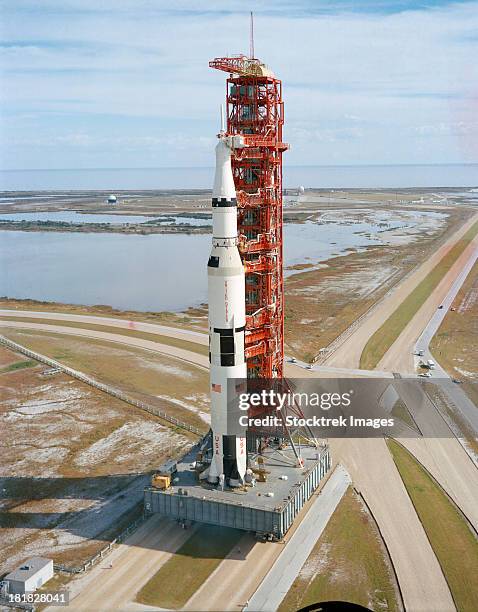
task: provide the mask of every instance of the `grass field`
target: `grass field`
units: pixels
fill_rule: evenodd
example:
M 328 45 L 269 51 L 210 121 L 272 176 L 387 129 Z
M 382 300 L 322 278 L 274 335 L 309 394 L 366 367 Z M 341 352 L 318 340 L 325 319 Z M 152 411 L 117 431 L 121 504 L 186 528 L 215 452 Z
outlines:
M 10 364 L 1 368 L 0 369 L 0 373 L 5 373 L 27 368 L 34 367 L 37 365 L 37 362 L 33 360 L 26 360 L 22 361 L 18 361 Z
M 437 286 L 478 232 L 478 222 L 476 222 L 455 245 L 397 308 L 387 320 L 370 338 L 365 346 L 360 359 L 360 368 L 365 369 L 374 369 L 388 350 L 397 339 L 406 326 Z
M 443 571 L 458 611 L 464 612 L 475 612 L 478 599 L 478 583 L 476 579 L 478 572 L 478 540 L 461 513 L 423 467 L 414 459 L 412 455 L 394 440 L 388 440 L 387 443 L 409 495 Z
M 190 598 L 207 579 L 225 557 L 233 548 L 245 533 L 238 530 L 205 525 L 197 530 L 140 590 L 136 598 L 137 601 L 146 605 L 157 606 L 166 609 L 177 609 L 185 605 Z
M 209 379 L 207 371 L 172 357 L 133 347 L 93 339 L 33 330 L 25 330 L 10 328 L 4 332 L 5 336 L 20 344 L 100 380 L 105 383 L 122 390 L 130 396 L 146 402 L 163 410 L 169 414 L 207 432 L 207 424 L 200 415 L 209 413 L 208 384 Z
M 399 610 L 394 578 L 391 568 L 386 560 L 385 551 L 374 523 L 361 501 L 350 487 L 344 496 L 286 596 L 279 607 L 279 612 L 291 612 L 314 603 L 328 601 L 346 601 L 362 605 L 375 610 Z

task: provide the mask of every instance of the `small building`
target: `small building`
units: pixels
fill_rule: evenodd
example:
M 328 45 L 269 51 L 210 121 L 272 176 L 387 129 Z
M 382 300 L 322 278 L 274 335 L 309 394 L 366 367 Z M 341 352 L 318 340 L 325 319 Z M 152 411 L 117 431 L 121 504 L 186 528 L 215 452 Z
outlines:
M 44 584 L 54 576 L 53 560 L 41 557 L 32 557 L 26 561 L 19 567 L 5 576 L 4 580 L 8 582 L 10 594 L 23 594 L 27 592 L 33 592 Z
M 117 197 L 114 195 L 112 194 L 108 196 L 107 201 L 108 204 L 116 204 L 117 202 Z

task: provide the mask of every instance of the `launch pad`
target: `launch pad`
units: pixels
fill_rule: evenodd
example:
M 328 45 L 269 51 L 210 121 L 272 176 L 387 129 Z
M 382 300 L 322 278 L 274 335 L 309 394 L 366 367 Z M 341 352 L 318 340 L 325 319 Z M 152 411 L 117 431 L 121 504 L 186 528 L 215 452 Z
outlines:
M 196 467 L 196 458 L 203 444 L 202 440 L 180 459 L 170 487 L 165 490 L 148 487 L 144 493 L 144 505 L 146 513 L 158 513 L 183 522 L 199 522 L 245 530 L 271 540 L 281 540 L 291 526 L 298 513 L 319 486 L 321 481 L 330 468 L 331 461 L 328 447 L 325 443 L 319 448 L 309 445 L 296 445 L 303 461 L 303 468 L 296 466 L 295 456 L 290 446 L 283 448 L 273 444 L 265 448 L 261 454 L 249 453 L 249 463 L 254 470 L 255 482 L 247 484 L 241 488 L 218 487 L 199 480 L 199 471 Z M 264 481 L 260 480 L 259 473 L 263 474 Z

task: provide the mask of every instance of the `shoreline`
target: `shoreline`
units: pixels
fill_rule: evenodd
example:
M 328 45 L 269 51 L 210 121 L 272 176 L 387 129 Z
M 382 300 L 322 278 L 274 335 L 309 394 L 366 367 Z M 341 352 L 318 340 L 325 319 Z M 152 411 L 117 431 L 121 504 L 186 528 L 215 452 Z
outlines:
M 36 222 L 20 221 L 9 223 L 0 221 L 0 231 L 45 232 L 70 233 L 82 233 L 123 234 L 142 235 L 165 234 L 202 235 L 211 233 L 213 226 L 187 226 L 183 225 L 167 226 L 145 226 L 142 224 L 134 225 L 118 225 L 108 224 L 106 227 L 102 224 L 87 223 L 78 225 L 76 224 L 59 224 L 56 222 Z

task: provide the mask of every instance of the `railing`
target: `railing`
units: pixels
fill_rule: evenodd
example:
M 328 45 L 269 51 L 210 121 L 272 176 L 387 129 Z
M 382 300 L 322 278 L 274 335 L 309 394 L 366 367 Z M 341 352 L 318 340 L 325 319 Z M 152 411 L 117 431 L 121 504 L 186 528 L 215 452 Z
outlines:
M 45 364 L 58 369 L 74 378 L 129 404 L 135 406 L 168 422 L 175 426 L 202 437 L 205 432 L 185 422 L 178 419 L 155 407 L 149 405 L 142 401 L 131 397 L 119 390 L 102 383 L 87 375 L 62 364 L 50 358 L 35 352 L 3 336 L 0 336 L 0 344 L 12 349 Z
M 143 515 L 132 523 L 106 546 L 80 566 L 74 567 L 69 567 L 63 564 L 54 564 L 54 570 L 72 574 L 77 574 L 85 572 L 90 569 L 105 557 L 113 549 L 114 545 L 122 542 L 145 521 L 148 517 Z

